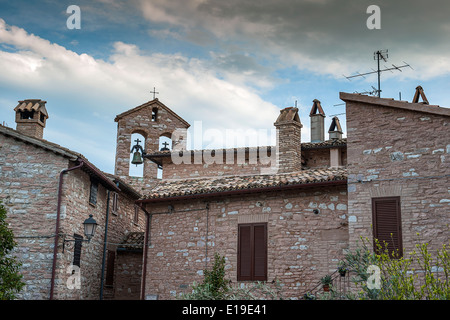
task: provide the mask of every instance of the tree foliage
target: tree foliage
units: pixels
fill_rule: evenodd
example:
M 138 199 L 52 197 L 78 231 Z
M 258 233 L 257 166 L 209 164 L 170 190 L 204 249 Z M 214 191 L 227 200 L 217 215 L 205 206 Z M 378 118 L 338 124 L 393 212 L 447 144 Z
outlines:
M 16 294 L 21 290 L 24 285 L 22 281 L 22 275 L 19 274 L 19 269 L 21 265 L 16 259 L 16 258 L 10 255 L 11 252 L 16 244 L 12 230 L 9 229 L 6 220 L 6 210 L 0 201 L 0 300 L 11 300 L 16 298 Z

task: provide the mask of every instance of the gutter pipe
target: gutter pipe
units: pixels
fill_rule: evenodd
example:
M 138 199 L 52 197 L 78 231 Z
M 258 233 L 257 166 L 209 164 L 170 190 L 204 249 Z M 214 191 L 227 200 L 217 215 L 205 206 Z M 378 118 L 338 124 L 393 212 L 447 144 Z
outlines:
M 54 249 L 53 256 L 52 270 L 51 279 L 50 296 L 49 300 L 53 300 L 54 296 L 54 289 L 56 269 L 56 265 L 58 246 L 58 242 L 60 225 L 61 205 L 62 197 L 63 175 L 67 172 L 81 168 L 84 164 L 82 159 L 78 158 L 79 164 L 71 168 L 63 169 L 60 173 L 58 190 L 57 203 L 57 213 L 55 231 Z

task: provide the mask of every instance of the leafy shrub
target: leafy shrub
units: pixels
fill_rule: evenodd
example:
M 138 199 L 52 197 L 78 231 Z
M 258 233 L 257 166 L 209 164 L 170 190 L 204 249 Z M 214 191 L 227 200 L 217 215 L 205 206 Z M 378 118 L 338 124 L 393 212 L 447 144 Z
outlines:
M 352 252 L 347 253 L 344 260 L 345 265 L 356 275 L 352 280 L 360 289 L 359 293 L 347 295 L 351 299 L 372 299 L 395 300 L 416 300 L 425 299 L 429 300 L 450 299 L 450 287 L 449 278 L 450 268 L 449 249 L 448 244 L 443 244 L 442 249 L 436 251 L 434 258 L 428 249 L 429 243 L 420 243 L 415 245 L 415 249 L 408 255 L 401 255 L 397 252 L 390 252 L 375 239 L 375 243 L 377 248 L 376 252 L 370 251 L 367 239 Z M 380 288 L 373 288 L 368 285 L 368 281 L 372 274 L 368 270 L 370 265 L 379 267 L 380 273 Z
M 22 281 L 22 275 L 19 274 L 19 269 L 21 265 L 15 258 L 9 254 L 13 249 L 16 244 L 13 233 L 8 227 L 6 221 L 6 210 L 0 201 L 0 300 L 11 300 L 16 298 L 16 294 L 21 290 L 24 285 Z
M 180 298 L 190 300 L 248 300 L 271 299 L 282 299 L 281 292 L 281 285 L 278 281 L 274 282 L 273 289 L 271 285 L 265 282 L 257 282 L 243 283 L 236 285 L 232 285 L 230 280 L 225 279 L 225 258 L 216 253 L 214 257 L 214 264 L 210 270 L 204 270 L 204 278 L 202 283 L 193 283 L 191 293 L 182 294 Z

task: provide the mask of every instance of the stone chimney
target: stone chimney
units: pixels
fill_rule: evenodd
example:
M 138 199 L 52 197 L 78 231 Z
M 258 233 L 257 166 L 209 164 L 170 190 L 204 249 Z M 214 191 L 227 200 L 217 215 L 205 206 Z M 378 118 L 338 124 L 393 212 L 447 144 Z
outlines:
M 19 104 L 15 107 L 14 111 L 16 112 L 16 130 L 22 134 L 30 136 L 41 139 L 43 138 L 43 131 L 45 127 L 48 116 L 47 111 L 45 107 L 46 101 L 38 99 L 26 99 L 28 100 L 19 101 Z
M 342 134 L 343 134 L 341 126 L 339 120 L 337 116 L 336 116 L 332 118 L 332 122 L 329 129 L 328 134 L 329 132 L 329 139 L 333 139 L 334 140 L 338 139 L 342 139 Z
M 311 123 L 311 142 L 321 142 L 325 140 L 325 135 L 324 124 L 325 114 L 321 106 L 321 104 L 319 100 L 315 99 L 313 101 L 313 105 L 310 113 Z
M 280 115 L 279 116 L 274 124 L 276 128 L 277 132 L 278 165 L 278 170 L 280 173 L 289 172 L 293 172 L 301 170 L 301 131 L 302 125 L 298 113 L 298 108 L 293 107 L 289 107 L 280 111 Z

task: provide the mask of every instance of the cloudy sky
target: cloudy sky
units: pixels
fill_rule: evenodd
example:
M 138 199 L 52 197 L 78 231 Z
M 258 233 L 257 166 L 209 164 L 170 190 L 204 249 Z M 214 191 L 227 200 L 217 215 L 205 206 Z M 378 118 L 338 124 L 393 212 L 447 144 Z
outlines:
M 327 130 L 332 116 L 338 114 L 345 130 L 345 108 L 339 98 L 339 92 L 370 92 L 377 82 L 375 75 L 348 80 L 343 77 L 375 70 L 374 51 L 388 49 L 388 61 L 382 63 L 382 67 L 409 64 L 413 67 L 382 74 L 381 96 L 412 101 L 416 85 L 422 85 L 431 104 L 450 106 L 450 97 L 447 93 L 450 75 L 450 3 L 445 0 L 418 1 L 308 0 L 102 0 L 42 1 L 0 0 L 0 122 L 15 128 L 13 109 L 19 100 L 34 98 L 46 100 L 50 117 L 43 137 L 83 154 L 102 170 L 113 173 L 116 138 L 115 115 L 153 99 L 152 89 L 156 88 L 158 98 L 192 125 L 201 121 L 202 129 L 271 130 L 280 109 L 298 104 L 303 125 L 302 140 L 309 141 L 309 111 L 315 98 L 320 100 L 327 116 Z M 66 22 L 71 16 L 66 9 L 71 5 L 78 5 L 81 12 L 81 29 L 69 29 Z M 380 7 L 380 29 L 369 29 L 366 22 L 374 17 L 366 10 L 371 4 Z M 205 135 L 204 147 L 216 146 Z

